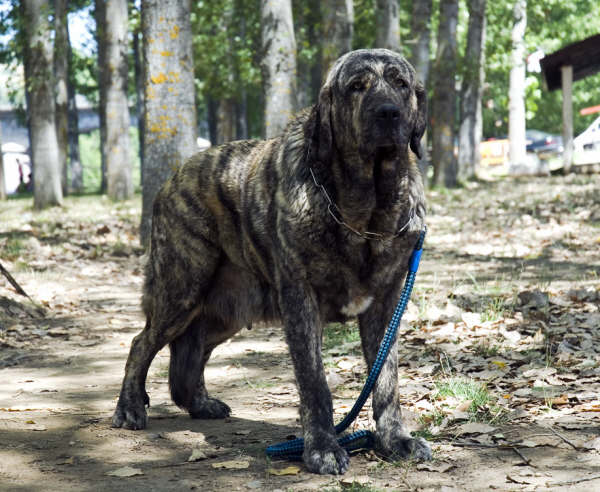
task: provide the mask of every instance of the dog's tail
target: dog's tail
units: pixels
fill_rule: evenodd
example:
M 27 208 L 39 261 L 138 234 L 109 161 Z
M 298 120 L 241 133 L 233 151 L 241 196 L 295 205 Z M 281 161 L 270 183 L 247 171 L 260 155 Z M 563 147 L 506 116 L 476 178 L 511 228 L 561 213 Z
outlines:
M 204 349 L 201 336 L 201 331 L 192 323 L 184 333 L 170 343 L 169 387 L 172 399 L 177 406 L 185 409 L 189 409 L 193 398 L 196 392 L 199 388 L 196 387 L 200 381 L 202 374 L 198 374 L 198 370 L 203 371 L 203 364 L 201 359 L 204 355 Z

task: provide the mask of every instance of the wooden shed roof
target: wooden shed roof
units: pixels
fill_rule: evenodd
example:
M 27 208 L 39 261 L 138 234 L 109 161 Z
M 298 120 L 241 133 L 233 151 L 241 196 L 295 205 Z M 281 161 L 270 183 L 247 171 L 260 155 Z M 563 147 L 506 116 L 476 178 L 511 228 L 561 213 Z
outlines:
M 580 41 L 570 44 L 551 54 L 546 56 L 540 60 L 541 67 L 548 90 L 553 90 L 561 88 L 561 66 L 570 65 L 573 67 L 573 81 L 576 81 L 596 73 L 600 71 L 600 33 Z

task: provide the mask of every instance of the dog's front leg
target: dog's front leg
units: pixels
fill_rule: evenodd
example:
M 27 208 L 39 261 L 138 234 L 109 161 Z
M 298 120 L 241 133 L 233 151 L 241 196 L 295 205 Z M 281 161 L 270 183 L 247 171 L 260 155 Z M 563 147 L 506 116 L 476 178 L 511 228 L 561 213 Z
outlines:
M 279 301 L 288 344 L 293 363 L 300 399 L 300 413 L 304 434 L 305 445 L 303 459 L 308 469 L 313 472 L 323 474 L 343 474 L 349 466 L 349 454 L 337 443 L 333 422 L 333 412 L 331 396 L 326 380 L 321 355 L 321 340 L 322 328 L 315 295 L 310 287 L 293 282 L 283 282 L 279 290 Z
M 373 394 L 373 412 L 376 425 L 377 449 L 390 459 L 403 458 L 422 459 L 427 460 L 431 459 L 431 451 L 427 442 L 421 438 L 412 438 L 405 428 L 402 419 L 399 401 L 398 382 L 398 343 L 396 337 L 374 387 Z M 374 362 L 386 329 L 395 307 L 396 289 L 391 288 L 391 294 L 380 300 L 376 300 L 365 313 L 359 316 L 359 324 L 363 351 L 370 372 Z

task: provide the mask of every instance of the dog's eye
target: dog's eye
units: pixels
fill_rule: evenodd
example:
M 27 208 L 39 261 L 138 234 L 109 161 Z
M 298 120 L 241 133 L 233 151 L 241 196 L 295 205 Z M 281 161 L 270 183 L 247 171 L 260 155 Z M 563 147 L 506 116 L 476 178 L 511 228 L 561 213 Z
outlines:
M 400 76 L 397 76 L 393 78 L 393 82 L 395 86 L 401 89 L 404 89 L 408 87 L 408 85 L 406 81 Z
M 352 82 L 351 83 L 349 87 L 351 91 L 355 92 L 359 92 L 364 90 L 365 88 L 365 83 L 361 80 L 356 80 Z

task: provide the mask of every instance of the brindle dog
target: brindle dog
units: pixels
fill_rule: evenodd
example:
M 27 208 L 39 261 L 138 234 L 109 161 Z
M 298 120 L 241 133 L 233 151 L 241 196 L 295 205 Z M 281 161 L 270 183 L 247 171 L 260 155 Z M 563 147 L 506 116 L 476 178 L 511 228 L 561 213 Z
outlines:
M 420 141 L 426 126 L 426 104 L 424 91 L 408 61 L 390 50 L 357 50 L 340 57 L 330 71 L 315 106 L 296 117 L 279 137 L 264 141 L 242 141 L 226 144 L 195 155 L 163 186 L 154 203 L 151 240 L 143 298 L 147 326 L 132 342 L 118 404 L 112 420 L 114 426 L 140 430 L 147 425 L 145 380 L 150 363 L 161 348 L 170 343 L 169 383 L 173 401 L 195 418 L 225 418 L 232 410 L 224 403 L 207 395 L 203 370 L 214 348 L 254 321 L 282 321 L 293 363 L 300 399 L 300 412 L 305 441 L 304 461 L 309 470 L 319 473 L 343 474 L 349 466 L 348 453 L 337 444 L 333 423 L 331 395 L 327 385 L 321 355 L 323 324 L 358 316 L 363 352 L 370 370 L 396 303 L 413 246 L 424 224 L 425 206 L 422 183 L 413 154 L 422 155 Z M 412 438 L 402 424 L 397 381 L 397 351 L 394 345 L 373 391 L 373 406 L 378 448 L 388 456 L 430 459 L 431 451 L 425 440 Z

